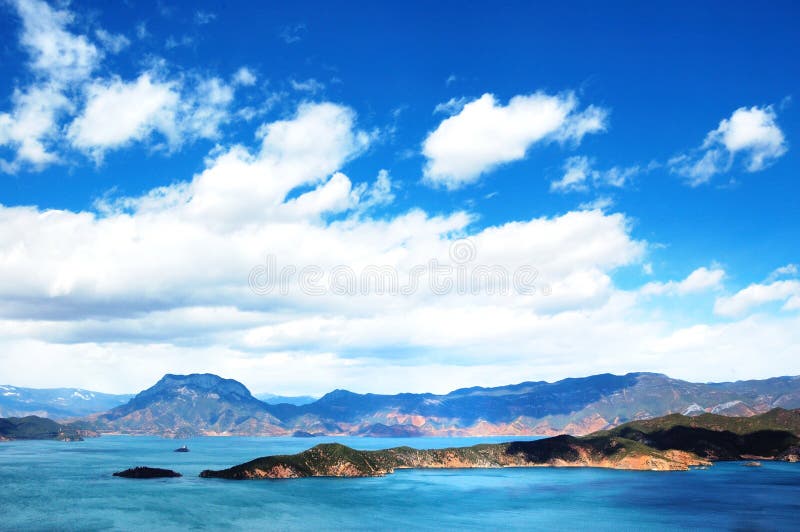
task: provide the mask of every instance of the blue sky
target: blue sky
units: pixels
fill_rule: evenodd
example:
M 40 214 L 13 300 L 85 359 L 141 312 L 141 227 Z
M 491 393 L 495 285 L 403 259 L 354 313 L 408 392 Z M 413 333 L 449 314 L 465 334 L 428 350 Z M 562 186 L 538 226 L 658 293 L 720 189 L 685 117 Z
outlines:
M 797 184 L 798 72 L 790 53 L 798 47 L 798 7 L 789 1 L 760 6 L 742 2 L 502 4 L 452 3 L 251 5 L 247 3 L 59 2 L 17 0 L 2 3 L 0 63 L 0 267 L 3 271 L 1 329 L 8 331 L 0 368 L 10 385 L 82 385 L 105 391 L 133 391 L 169 371 L 213 371 L 242 380 L 257 391 L 316 393 L 343 386 L 363 391 L 433 390 L 614 371 L 652 370 L 690 379 L 718 380 L 798 373 L 800 203 Z M 252 294 L 247 285 L 248 271 L 271 252 L 284 264 L 390 265 L 403 276 L 411 265 L 444 255 L 454 241 L 467 238 L 480 261 L 509 269 L 532 263 L 553 295 L 535 298 L 415 294 L 410 297 Z M 32 359 L 52 369 L 31 377 Z

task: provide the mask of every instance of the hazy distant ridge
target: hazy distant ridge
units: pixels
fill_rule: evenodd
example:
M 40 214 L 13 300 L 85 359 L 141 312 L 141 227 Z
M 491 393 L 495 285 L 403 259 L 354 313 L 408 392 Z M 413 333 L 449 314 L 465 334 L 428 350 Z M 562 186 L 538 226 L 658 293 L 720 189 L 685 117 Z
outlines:
M 94 413 L 105 411 L 126 403 L 134 396 L 130 394 L 108 394 L 77 388 L 32 389 L 0 384 L 0 417 L 20 417 L 32 415 L 57 419 L 85 416 Z
M 776 408 L 800 408 L 800 377 L 782 377 L 765 380 L 707 384 L 692 383 L 650 373 L 632 373 L 620 376 L 604 374 L 549 383 L 541 381 L 491 388 L 476 387 L 457 390 L 444 395 L 407 393 L 394 395 L 358 394 L 343 390 L 336 390 L 309 404 L 268 404 L 257 399 L 240 382 L 211 375 L 168 375 L 124 405 L 91 418 L 101 430 L 133 433 L 150 433 L 177 436 L 195 434 L 222 435 L 267 435 L 316 434 L 381 436 L 460 435 L 585 434 L 615 426 L 628 421 L 678 413 L 692 415 L 709 412 L 725 415 L 749 416 Z

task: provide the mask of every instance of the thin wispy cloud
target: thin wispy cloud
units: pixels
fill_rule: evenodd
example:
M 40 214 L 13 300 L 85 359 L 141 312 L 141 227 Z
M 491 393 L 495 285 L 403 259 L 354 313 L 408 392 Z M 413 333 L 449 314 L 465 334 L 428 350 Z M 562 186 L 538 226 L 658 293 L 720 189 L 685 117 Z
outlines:
M 643 167 L 638 165 L 624 167 L 614 166 L 604 170 L 596 169 L 594 160 L 585 156 L 572 156 L 566 160 L 563 166 L 563 174 L 561 178 L 550 182 L 550 190 L 554 192 L 584 192 L 593 188 L 609 187 L 614 188 L 622 188 L 631 184 L 637 177 L 647 174 L 660 167 L 658 163 L 652 162 Z
M 282 28 L 279 33 L 280 39 L 287 44 L 294 44 L 301 41 L 307 33 L 307 26 L 303 23 L 297 23 L 295 24 L 289 25 Z
M 292 89 L 296 91 L 305 92 L 313 94 L 324 90 L 325 86 L 323 83 L 313 78 L 308 78 L 310 79 L 300 80 L 300 81 L 293 79 L 290 80 L 290 85 Z
M 196 24 L 201 25 L 205 25 L 210 23 L 217 19 L 217 14 L 206 11 L 200 10 L 195 12 L 195 20 Z

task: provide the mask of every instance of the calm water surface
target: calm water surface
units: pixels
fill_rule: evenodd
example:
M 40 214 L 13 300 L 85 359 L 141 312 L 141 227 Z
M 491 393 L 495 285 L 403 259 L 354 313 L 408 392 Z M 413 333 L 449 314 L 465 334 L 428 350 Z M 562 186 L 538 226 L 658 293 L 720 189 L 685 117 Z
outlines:
M 408 438 L 404 439 L 342 438 L 202 438 L 176 441 L 150 437 L 111 436 L 76 443 L 36 442 L 0 443 L 0 529 L 68 529 L 81 530 L 290 529 L 494 529 L 654 530 L 662 529 L 800 530 L 800 464 L 766 463 L 760 468 L 748 468 L 739 463 L 720 463 L 708 470 L 667 473 L 554 468 L 426 471 L 403 470 L 383 478 L 357 479 L 309 479 L 274 481 L 230 481 L 197 478 L 203 468 L 223 468 L 264 455 L 297 452 L 321 442 L 338 441 L 355 448 L 374 449 L 403 445 L 425 448 L 469 445 L 487 441 L 505 441 L 509 438 Z M 185 476 L 179 479 L 135 480 L 112 477 L 110 473 L 137 465 L 172 468 Z M 175 454 L 172 450 L 185 442 L 192 452 Z

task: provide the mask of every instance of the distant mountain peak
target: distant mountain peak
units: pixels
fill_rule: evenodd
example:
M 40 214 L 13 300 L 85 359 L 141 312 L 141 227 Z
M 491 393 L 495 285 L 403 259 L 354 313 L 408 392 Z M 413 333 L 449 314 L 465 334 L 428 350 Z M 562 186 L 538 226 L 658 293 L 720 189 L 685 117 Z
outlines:
M 269 414 L 266 404 L 256 399 L 244 385 L 236 380 L 223 378 L 213 374 L 192 374 L 186 375 L 166 374 L 156 384 L 140 393 L 125 405 L 113 409 L 97 418 L 101 426 L 111 426 L 136 433 L 158 433 L 166 435 L 183 436 L 202 434 L 222 435 L 252 430 L 265 433 L 275 430 L 273 424 L 276 420 Z
M 186 375 L 166 374 L 152 387 L 140 393 L 137 397 L 168 393 L 185 394 L 188 390 L 217 393 L 222 396 L 256 400 L 244 384 L 232 379 L 226 379 L 214 374 L 206 373 L 204 374 L 190 374 Z
M 336 389 L 322 396 L 318 401 L 323 401 L 339 400 L 345 398 L 349 398 L 361 395 L 344 389 Z

